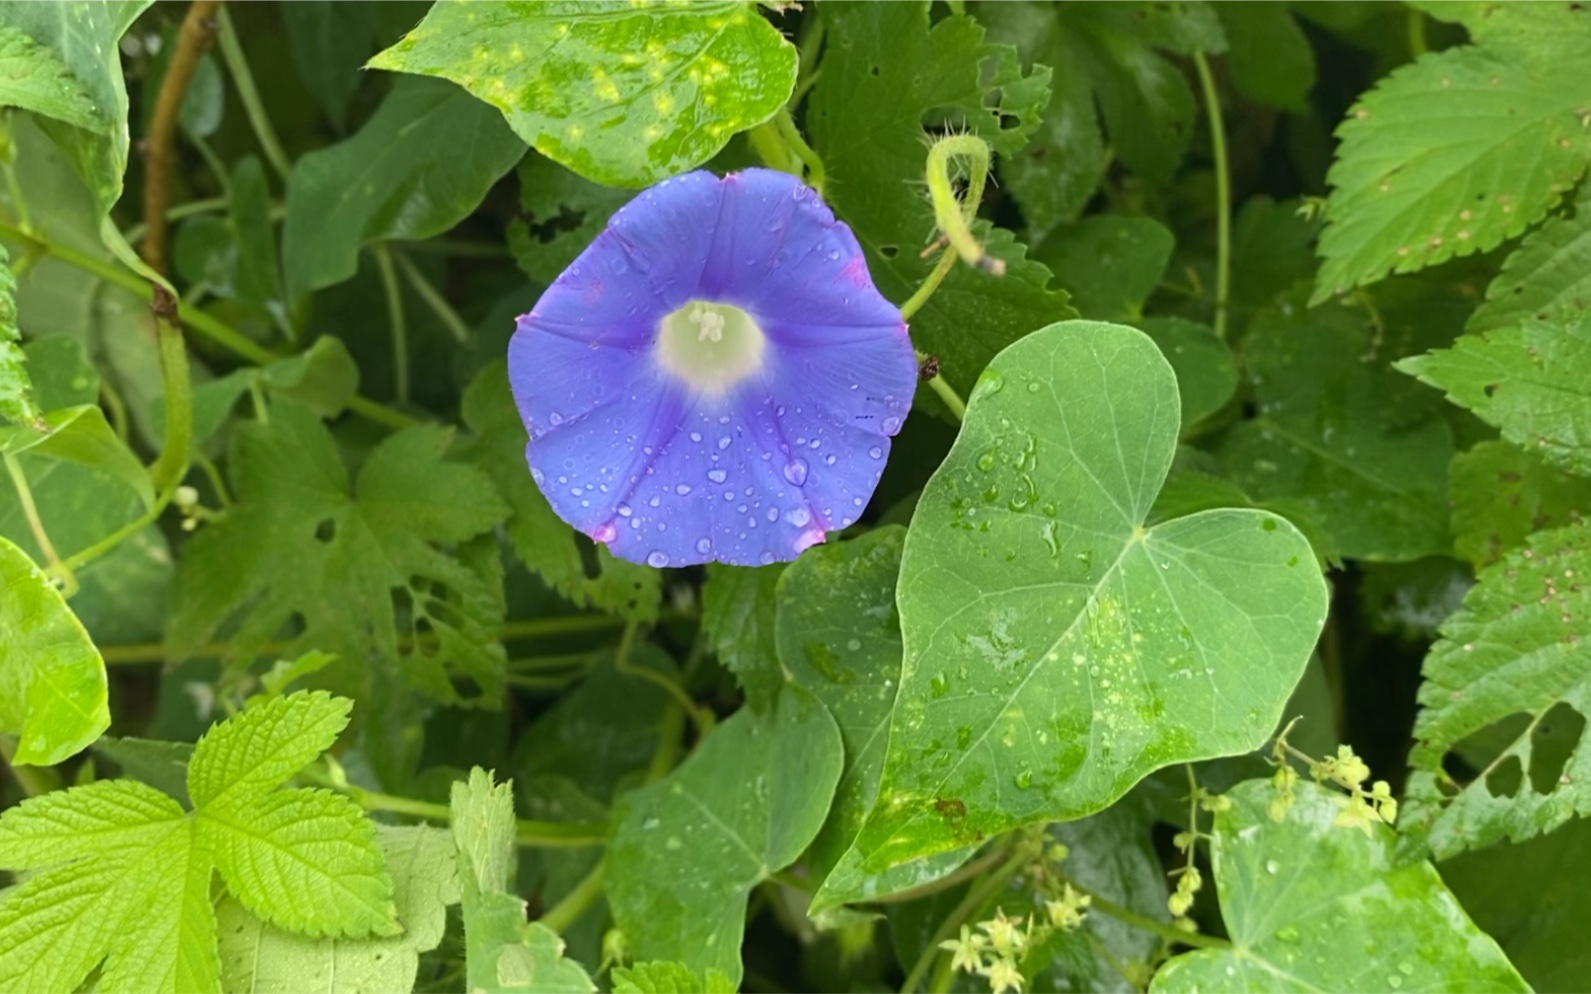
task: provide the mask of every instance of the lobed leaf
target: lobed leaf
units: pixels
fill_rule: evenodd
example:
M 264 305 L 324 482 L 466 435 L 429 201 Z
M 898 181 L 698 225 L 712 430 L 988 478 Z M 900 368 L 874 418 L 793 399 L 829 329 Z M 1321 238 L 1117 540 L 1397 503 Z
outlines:
M 1451 467 L 1451 503 L 1455 553 L 1478 567 L 1490 565 L 1507 553 L 1524 546 L 1532 533 L 1572 523 L 1591 510 L 1591 481 L 1551 467 L 1532 454 L 1506 442 L 1488 440 L 1454 457 Z
M 1348 799 L 1307 782 L 1297 785 L 1295 801 L 1283 822 L 1272 821 L 1267 809 L 1275 789 L 1266 781 L 1246 781 L 1227 794 L 1232 808 L 1216 815 L 1211 857 L 1224 922 L 1233 948 L 1197 950 L 1173 958 L 1156 973 L 1150 989 L 1155 994 L 1216 990 L 1238 992 L 1349 990 L 1449 991 L 1454 990 L 1529 991 L 1494 941 L 1474 925 L 1428 862 L 1400 865 L 1394 858 L 1393 832 L 1378 823 L 1365 832 L 1336 822 Z
M 1473 313 L 1466 330 L 1476 332 L 1518 325 L 1530 318 L 1546 321 L 1584 315 L 1591 311 L 1591 188 L 1585 188 L 1577 201 L 1574 217 L 1555 216 L 1526 236 L 1517 250 L 1508 255 L 1498 276 L 1487 286 L 1485 302 Z
M 1154 344 L 1139 331 L 1081 320 L 1050 326 L 1010 347 L 992 364 L 971 401 L 962 433 L 920 500 L 907 538 L 898 593 L 905 657 L 878 800 L 844 864 L 871 872 L 959 847 L 1031 822 L 1075 818 L 1104 808 L 1156 767 L 1255 749 L 1272 733 L 1326 617 L 1326 589 L 1305 538 L 1282 518 L 1245 508 L 1208 511 L 1144 527 L 1148 512 L 1171 464 L 1180 417 L 1175 377 Z

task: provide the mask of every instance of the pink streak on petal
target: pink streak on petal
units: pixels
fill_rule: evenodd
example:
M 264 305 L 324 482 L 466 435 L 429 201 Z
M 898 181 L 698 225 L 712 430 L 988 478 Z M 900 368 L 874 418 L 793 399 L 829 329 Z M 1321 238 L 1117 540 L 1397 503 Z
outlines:
M 589 533 L 593 541 L 602 544 L 607 544 L 613 541 L 617 536 L 617 529 L 612 521 L 598 526 Z
M 826 535 L 823 529 L 814 526 L 802 532 L 795 540 L 794 547 L 797 555 L 814 545 L 824 543 Z

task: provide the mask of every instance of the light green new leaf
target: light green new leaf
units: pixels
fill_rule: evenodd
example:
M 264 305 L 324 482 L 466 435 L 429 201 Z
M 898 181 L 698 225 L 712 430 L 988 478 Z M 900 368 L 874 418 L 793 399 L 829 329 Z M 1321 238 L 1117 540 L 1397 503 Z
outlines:
M 0 685 L 0 731 L 18 735 L 15 762 L 34 765 L 54 765 L 88 747 L 109 725 L 106 672 L 100 654 L 53 584 L 23 552 L 4 538 L 0 538 Z
M 1076 320 L 1044 328 L 1001 353 L 975 390 L 961 435 L 924 490 L 906 541 L 898 596 L 905 655 L 878 801 L 847 859 L 870 871 L 959 847 L 1031 822 L 1075 818 L 1104 808 L 1157 767 L 1254 750 L 1271 734 L 1308 660 L 1327 609 L 1327 591 L 1307 541 L 1285 518 L 1246 508 L 1207 511 L 1146 526 L 1144 522 L 1172 462 L 1180 416 L 1176 383 L 1169 365 L 1148 337 L 1128 327 Z
M 155 496 L 148 472 L 108 424 L 101 408 L 92 404 L 53 411 L 43 419 L 45 430 L 41 432 L 29 427 L 0 428 L 0 453 L 16 455 L 26 452 L 49 459 L 77 464 L 118 480 L 134 492 L 146 508 L 154 506 Z
M 234 994 L 382 994 L 413 989 L 421 954 L 437 947 L 445 932 L 446 908 L 461 899 L 452 838 L 447 830 L 421 826 L 404 827 L 378 826 L 377 833 L 392 881 L 394 901 L 404 932 L 397 936 L 354 939 L 297 936 L 266 924 L 229 896 L 218 907 L 222 988 Z
M 453 85 L 430 79 L 402 78 L 357 134 L 334 146 L 306 154 L 295 163 L 288 187 L 282 242 L 287 289 L 291 298 L 354 277 L 359 247 L 375 240 L 428 238 L 446 231 L 476 209 L 491 186 L 523 156 L 524 146 L 496 114 Z
M 508 889 L 516 852 L 512 783 L 494 785 L 490 774 L 478 767 L 472 769 L 468 783 L 454 782 L 451 793 L 452 826 L 457 852 L 458 877 L 461 883 L 466 946 L 467 990 L 489 992 L 543 992 L 557 994 L 595 991 L 590 978 L 577 962 L 563 957 L 564 942 L 549 927 L 525 921 L 525 903 Z
M 629 967 L 619 967 L 614 969 L 614 994 L 733 994 L 738 988 L 723 972 L 713 969 L 706 970 L 705 978 L 678 961 L 654 961 L 635 964 Z
M 1418 992 L 1530 990 L 1494 941 L 1475 926 L 1427 861 L 1401 865 L 1393 858 L 1394 834 L 1379 823 L 1366 832 L 1336 822 L 1348 799 L 1307 782 L 1297 785 L 1295 801 L 1283 822 L 1273 822 L 1266 809 L 1274 794 L 1269 781 L 1246 781 L 1227 794 L 1233 806 L 1216 816 L 1211 856 L 1222 914 L 1234 948 L 1198 950 L 1171 959 L 1155 976 L 1150 989 L 1155 994 L 1208 991 L 1239 992 L 1391 991 Z
M 337 736 L 352 702 L 319 694 L 300 693 L 246 710 L 212 729 L 193 750 L 187 789 L 198 804 L 190 814 L 168 795 L 134 780 L 105 780 L 32 798 L 0 815 L 0 868 L 32 872 L 0 898 L 0 991 L 76 990 L 102 962 L 97 989 L 104 991 L 219 991 L 218 924 L 212 898 L 212 872 L 218 869 L 230 892 L 263 918 L 307 934 L 356 937 L 399 934 L 389 882 L 371 824 L 349 799 L 322 791 L 275 788 Z
M 708 580 L 702 591 L 702 625 L 711 646 L 722 664 L 733 673 L 745 693 L 748 704 L 760 711 L 771 705 L 785 681 L 775 640 L 775 587 L 786 567 L 783 563 L 759 567 L 741 567 L 712 563 L 707 566 Z
M 884 297 L 903 303 L 936 263 L 919 255 L 935 227 L 930 203 L 921 193 L 926 157 L 922 136 L 925 125 L 972 131 L 985 139 L 999 156 L 1016 155 L 1036 128 L 1048 100 L 1049 69 L 1040 66 L 1023 76 L 1012 47 L 984 44 L 982 27 L 971 17 L 952 15 L 930 25 L 927 2 L 837 4 L 817 9 L 827 19 L 828 37 L 821 73 L 809 101 L 808 124 L 814 146 L 823 157 L 830 180 L 824 196 L 851 227 L 866 254 L 871 276 Z M 998 278 L 959 263 L 910 323 L 915 346 L 940 358 L 943 375 L 965 395 L 986 363 L 1011 340 L 1053 321 L 1075 316 L 1063 291 L 1050 288 L 1050 270 L 1031 260 L 1009 232 L 979 222 L 973 230 L 988 252 L 1006 263 L 1006 275 Z
M 931 882 L 960 865 L 971 852 L 970 848 L 901 865 L 873 875 L 856 870 L 831 874 L 854 840 L 876 796 L 901 667 L 901 640 L 895 590 L 906 529 L 894 526 L 811 550 L 788 567 L 777 588 L 777 640 L 779 660 L 792 683 L 817 695 L 836 720 L 845 747 L 845 764 L 827 820 L 809 849 L 806 864 L 812 878 L 821 883 L 808 912 L 814 915 L 841 904 L 870 900 Z
M 1320 522 L 1334 556 L 1399 561 L 1448 552 L 1448 467 L 1453 451 L 1452 435 L 1438 397 L 1412 385 L 1375 360 L 1375 333 L 1359 310 L 1333 305 L 1311 309 L 1295 307 L 1265 312 L 1256 319 L 1244 348 L 1249 376 L 1259 406 L 1258 417 L 1239 424 L 1223 438 L 1216 452 L 1224 475 L 1259 501 L 1295 500 Z
M 747 899 L 755 886 L 796 860 L 821 828 L 842 769 L 844 747 L 834 720 L 816 698 L 798 687 L 788 686 L 767 714 L 742 709 L 715 729 L 685 762 L 662 780 L 623 796 L 615 807 L 616 826 L 608 853 L 608 896 L 617 927 L 625 934 L 637 959 L 677 960 L 693 971 L 720 970 L 737 986 L 742 975 L 741 950 Z
M 1567 524 L 1591 510 L 1591 479 L 1571 475 L 1504 441 L 1483 442 L 1453 458 L 1450 496 L 1455 553 L 1478 567 L 1489 565 L 1510 551 L 1524 546 L 1531 533 Z
M 1474 412 L 1479 418 L 1501 429 L 1504 438 L 1554 464 L 1582 476 L 1591 476 L 1591 312 L 1547 322 L 1527 318 L 1519 325 L 1460 337 L 1452 347 L 1401 360 L 1396 367 L 1446 392 L 1450 400 Z
M 1389 75 L 1352 110 L 1337 132 L 1341 145 L 1327 179 L 1333 188 L 1324 213 L 1326 226 L 1318 247 L 1323 261 L 1316 283 L 1315 301 L 1396 272 L 1411 272 L 1459 256 L 1488 251 L 1541 220 L 1591 163 L 1591 119 L 1583 113 L 1591 99 L 1591 78 L 1582 70 L 1591 53 L 1591 35 L 1581 34 L 1558 45 L 1527 50 L 1473 44 L 1431 53 Z
M 5 246 L 0 245 L 0 418 L 27 425 L 36 425 L 41 419 L 40 407 L 34 398 L 32 385 L 26 367 L 26 358 L 19 344 L 20 334 L 18 325 L 15 298 L 16 285 Z
M 1591 314 L 1591 187 L 1586 187 L 1577 202 L 1574 217 L 1554 217 L 1529 234 L 1505 261 L 1501 273 L 1487 286 L 1485 302 L 1472 314 L 1466 329 L 1472 332 L 1517 325 L 1529 317 L 1543 320 Z
M 449 669 L 456 666 L 480 687 L 479 701 L 494 701 L 502 688 L 503 650 L 496 637 L 503 610 L 500 590 L 489 577 L 432 543 L 459 543 L 493 527 L 507 512 L 485 476 L 474 468 L 443 460 L 452 433 L 439 427 L 410 428 L 388 437 L 367 457 L 353 481 L 328 431 L 308 408 L 286 401 L 271 404 L 269 421 L 240 424 L 233 435 L 229 468 L 237 501 L 224 519 L 204 527 L 184 548 L 166 638 L 178 657 L 195 652 L 228 618 L 239 616 L 230 661 L 247 666 L 296 614 L 304 625 L 281 655 L 294 656 L 313 648 L 337 654 L 344 663 L 379 667 L 442 701 L 462 700 Z M 413 631 L 427 629 L 435 639 L 399 642 L 399 624 Z
M 24 0 L 6 0 L 0 4 L 0 24 L 26 36 L 51 58 L 52 65 L 30 64 L 26 79 L 36 86 L 54 74 L 55 84 L 48 89 L 55 99 L 20 104 L 43 115 L 38 124 L 54 140 L 92 191 L 97 221 L 104 218 L 121 194 L 129 147 L 128 106 L 119 46 L 121 37 L 153 0 L 86 0 L 70 3 L 35 3 Z M 67 95 L 68 80 L 75 83 L 75 95 Z M 27 81 L 8 82 L 7 87 L 27 86 Z M 83 111 L 92 111 L 92 119 L 85 119 Z M 81 105 L 80 98 L 87 98 L 88 107 Z
M 372 68 L 435 76 L 453 81 L 502 112 L 517 135 L 540 152 L 590 179 L 608 186 L 641 187 L 698 166 L 720 151 L 732 135 L 770 119 L 788 100 L 797 75 L 796 49 L 750 4 L 718 0 L 681 6 L 619 2 L 537 3 L 515 0 L 486 5 L 440 0 L 405 38 L 369 61 Z
M 505 529 L 520 560 L 563 596 L 580 607 L 594 607 L 635 620 L 655 620 L 661 596 L 661 575 L 658 570 L 614 558 L 604 546 L 596 546 L 595 557 L 600 569 L 595 577 L 587 575 L 583 546 L 591 545 L 555 514 L 531 477 L 525 459 L 526 431 L 512 400 L 505 362 L 495 361 L 487 365 L 465 391 L 462 403 L 463 419 L 475 436 L 462 447 L 461 456 L 491 479 L 511 509 Z
M 10 24 L 0 25 L 0 106 L 17 107 L 87 130 L 96 130 L 100 123 L 92 100 L 67 66 L 62 63 L 49 48 L 42 47 L 25 32 Z
M 1591 588 L 1582 579 L 1591 575 L 1591 526 L 1581 523 L 1534 534 L 1527 545 L 1482 571 L 1460 610 L 1441 627 L 1441 636 L 1425 660 L 1410 763 L 1414 768 L 1402 822 L 1404 835 L 1426 842 L 1439 859 L 1506 838 L 1519 841 L 1553 829 L 1575 815 L 1591 813 L 1591 750 L 1573 749 L 1572 755 L 1554 757 L 1537 738 L 1544 725 L 1571 709 L 1582 717 L 1591 713 L 1591 659 L 1585 648 L 1591 637 Z M 1467 756 L 1485 763 L 1481 774 L 1467 784 L 1457 784 L 1442 766 L 1447 754 L 1488 732 L 1500 733 L 1494 756 Z

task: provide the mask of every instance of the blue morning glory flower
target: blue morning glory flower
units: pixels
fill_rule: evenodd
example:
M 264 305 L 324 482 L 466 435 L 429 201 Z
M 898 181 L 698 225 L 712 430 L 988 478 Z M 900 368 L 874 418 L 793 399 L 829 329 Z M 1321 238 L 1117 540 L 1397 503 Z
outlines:
M 662 568 L 716 561 L 747 566 L 788 560 L 859 518 L 880 477 L 891 443 L 909 409 L 917 376 L 914 353 L 899 311 L 875 290 L 856 239 L 806 185 L 782 172 L 751 169 L 722 178 L 700 171 L 663 181 L 629 202 L 520 320 L 508 352 L 511 386 L 529 435 L 527 457 L 533 477 L 558 515 L 621 558 Z

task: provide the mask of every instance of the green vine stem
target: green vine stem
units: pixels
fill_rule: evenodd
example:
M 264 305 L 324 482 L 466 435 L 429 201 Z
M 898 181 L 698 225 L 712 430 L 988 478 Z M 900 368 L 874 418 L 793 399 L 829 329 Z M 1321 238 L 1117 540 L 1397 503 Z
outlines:
M 958 256 L 968 265 L 994 275 L 1004 275 L 1005 261 L 989 255 L 973 235 L 971 225 L 982 199 L 991 164 L 991 152 L 987 142 L 974 134 L 959 134 L 939 138 L 930 148 L 927 159 L 926 178 L 937 226 Z M 950 162 L 959 158 L 969 163 L 965 201 L 956 198 L 950 174 Z
M 38 511 L 27 479 L 22 467 L 13 453 L 5 452 L 1 455 L 18 497 L 22 512 L 36 543 L 45 559 L 46 569 L 61 583 L 63 596 L 69 598 L 77 591 L 77 585 L 73 572 L 63 564 L 48 535 Z
M 148 282 L 133 272 L 96 257 L 57 243 L 5 220 L 0 220 L 0 237 L 23 243 L 32 251 L 48 254 L 63 262 L 128 291 L 146 302 L 153 301 L 154 291 Z M 197 308 L 190 307 L 179 310 L 181 324 L 240 357 L 258 365 L 274 362 L 283 357 L 260 346 L 230 326 Z M 348 409 L 371 421 L 394 428 L 410 427 L 421 424 L 421 420 L 357 394 L 348 403 Z
M 1214 325 L 1217 337 L 1224 341 L 1227 336 L 1227 318 L 1231 273 L 1231 182 L 1229 160 L 1222 108 L 1208 60 L 1202 51 L 1194 51 L 1193 58 L 1199 78 L 1209 124 L 1215 172 L 1217 203 L 1217 278 Z
M 574 924 L 596 901 L 604 891 L 605 857 L 561 900 L 539 918 L 539 923 L 556 932 L 562 933 Z
M 185 343 L 178 318 L 178 301 L 161 287 L 155 285 L 151 305 L 156 327 L 165 397 L 165 437 L 160 455 L 150 470 L 151 480 L 163 505 L 185 477 L 190 465 L 194 405 L 191 379 Z
M 219 19 L 219 44 L 226 64 L 251 127 L 265 156 L 284 183 L 288 180 L 291 166 L 266 112 L 258 90 L 227 10 L 222 7 Z
M 940 947 L 940 943 L 953 937 L 962 925 L 1013 877 L 1032 860 L 1032 854 L 1027 847 L 1017 844 L 1005 850 L 1007 857 L 1000 866 L 972 887 L 961 901 L 942 922 L 924 948 L 900 989 L 901 994 L 910 994 L 917 989 L 935 961 L 942 958 L 948 966 L 949 958 Z
M 470 344 L 471 332 L 468 325 L 437 288 L 425 276 L 403 251 L 391 251 L 392 257 L 413 291 L 450 333 L 457 343 L 466 347 Z
M 806 141 L 795 124 L 788 108 L 781 108 L 772 121 L 776 132 L 783 141 L 790 152 L 806 168 L 805 180 L 821 197 L 824 191 L 826 173 L 822 160 Z
M 605 844 L 609 827 L 603 823 L 565 823 L 517 819 L 516 824 L 516 845 L 528 848 L 582 848 Z M 376 792 L 337 782 L 337 778 L 307 772 L 308 777 L 320 784 L 344 794 L 366 811 L 405 815 L 432 821 L 450 822 L 452 810 L 446 805 Z
M 401 290 L 390 250 L 384 243 L 377 242 L 371 248 L 377 263 L 389 317 L 392 340 L 394 379 L 394 392 L 400 404 L 408 404 L 410 393 L 409 362 L 406 320 Z

